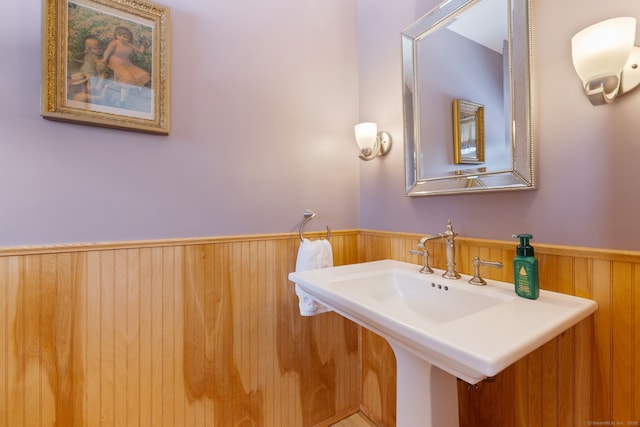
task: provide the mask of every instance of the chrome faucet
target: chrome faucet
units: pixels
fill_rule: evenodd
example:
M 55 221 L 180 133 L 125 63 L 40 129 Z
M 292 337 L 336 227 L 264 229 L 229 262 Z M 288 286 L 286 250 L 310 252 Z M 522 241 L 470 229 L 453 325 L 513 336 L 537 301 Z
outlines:
M 427 241 L 437 239 L 442 239 L 441 235 L 427 235 L 420 239 L 418 246 L 419 250 L 415 250 L 411 249 L 409 252 L 413 254 L 419 255 L 423 257 L 423 266 L 419 272 L 426 274 L 431 274 L 435 271 L 429 266 L 429 253 L 425 245 Z
M 445 239 L 446 251 L 447 267 L 446 271 L 442 275 L 442 277 L 450 279 L 457 279 L 461 277 L 459 273 L 455 271 L 455 250 L 454 246 L 455 242 L 455 237 L 458 236 L 458 233 L 454 232 L 450 218 L 449 220 L 445 232 L 438 234 L 444 241 Z

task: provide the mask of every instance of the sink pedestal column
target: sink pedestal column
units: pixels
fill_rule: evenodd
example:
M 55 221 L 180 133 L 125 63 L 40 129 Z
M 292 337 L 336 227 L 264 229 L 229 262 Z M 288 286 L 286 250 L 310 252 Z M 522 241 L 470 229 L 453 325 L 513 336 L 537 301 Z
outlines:
M 457 386 L 457 381 L 456 377 L 434 366 L 410 352 L 400 345 L 390 343 L 395 355 L 397 364 L 397 386 L 396 427 L 459 427 Z

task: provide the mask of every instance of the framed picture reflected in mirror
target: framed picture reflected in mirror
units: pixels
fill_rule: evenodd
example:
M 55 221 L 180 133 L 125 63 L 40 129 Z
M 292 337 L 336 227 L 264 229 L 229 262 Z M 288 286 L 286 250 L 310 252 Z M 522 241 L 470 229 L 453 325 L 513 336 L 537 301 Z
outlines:
M 454 146 L 454 162 L 457 164 L 479 164 L 484 163 L 485 159 L 484 140 L 484 105 L 458 99 L 453 100 L 453 124 Z

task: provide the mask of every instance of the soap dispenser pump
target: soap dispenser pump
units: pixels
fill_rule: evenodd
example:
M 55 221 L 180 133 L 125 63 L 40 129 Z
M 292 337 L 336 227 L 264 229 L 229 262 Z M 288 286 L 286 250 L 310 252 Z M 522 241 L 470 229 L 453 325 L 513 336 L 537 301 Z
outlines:
M 519 296 L 530 299 L 537 299 L 539 296 L 538 262 L 534 255 L 534 249 L 530 244 L 530 240 L 533 236 L 529 234 L 519 234 L 512 237 L 520 239 L 520 243 L 517 247 L 516 252 L 516 256 L 514 259 L 514 277 L 515 291 Z

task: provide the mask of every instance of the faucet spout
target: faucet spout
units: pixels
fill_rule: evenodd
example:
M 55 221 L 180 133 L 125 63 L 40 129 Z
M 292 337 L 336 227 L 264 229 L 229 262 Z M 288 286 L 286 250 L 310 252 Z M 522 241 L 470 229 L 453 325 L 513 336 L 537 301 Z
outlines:
M 427 242 L 431 240 L 440 239 L 442 238 L 442 232 L 441 234 L 435 235 L 428 235 L 421 238 L 419 242 L 418 247 L 422 249 L 425 248 L 426 241 Z
M 455 270 L 455 237 L 459 235 L 454 230 L 450 219 L 449 220 L 445 232 L 439 234 L 440 237 L 445 240 L 445 245 L 447 264 L 447 269 L 442 276 L 449 279 L 458 279 L 462 276 Z
M 415 250 L 411 249 L 409 252 L 413 254 L 423 256 L 423 266 L 420 271 L 421 273 L 430 274 L 434 272 L 432 268 L 429 265 L 429 253 L 426 247 L 426 242 L 430 240 L 441 239 L 441 235 L 428 235 L 421 238 L 418 244 L 418 248 L 421 250 Z

